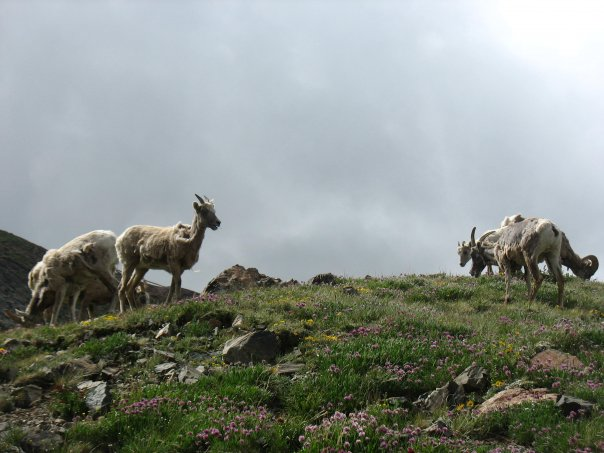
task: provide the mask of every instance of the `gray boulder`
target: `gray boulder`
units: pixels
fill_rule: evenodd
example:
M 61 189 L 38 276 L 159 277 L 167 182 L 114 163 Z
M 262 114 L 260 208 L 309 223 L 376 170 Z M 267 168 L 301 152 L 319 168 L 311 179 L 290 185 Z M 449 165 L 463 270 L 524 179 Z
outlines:
M 111 395 L 107 383 L 102 381 L 97 381 L 93 387 L 89 389 L 86 395 L 85 401 L 86 405 L 92 414 L 97 414 L 104 413 L 108 409 L 111 402 Z
M 264 361 L 269 362 L 274 362 L 280 350 L 280 347 L 277 336 L 272 331 L 263 330 L 249 333 L 226 342 L 222 352 L 224 361 L 228 363 L 256 363 Z
M 476 365 L 471 365 L 455 378 L 455 382 L 464 388 L 465 393 L 469 393 L 473 392 L 484 393 L 490 386 L 490 378 L 487 370 Z

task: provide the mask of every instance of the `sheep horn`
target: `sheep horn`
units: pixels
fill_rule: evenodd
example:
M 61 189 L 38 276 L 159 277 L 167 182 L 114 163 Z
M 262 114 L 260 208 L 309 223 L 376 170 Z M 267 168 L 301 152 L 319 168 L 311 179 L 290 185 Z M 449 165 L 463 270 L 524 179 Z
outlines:
M 475 235 L 476 226 L 475 228 L 474 226 L 471 232 L 471 240 L 470 244 L 472 247 L 476 246 Z
M 599 262 L 596 256 L 592 255 L 588 255 L 582 259 L 582 261 L 588 270 L 588 272 L 586 272 L 585 279 L 587 280 L 593 276 L 598 269 L 599 267 Z
M 205 204 L 205 202 L 199 195 L 195 194 L 195 195 L 199 201 L 200 203 Z

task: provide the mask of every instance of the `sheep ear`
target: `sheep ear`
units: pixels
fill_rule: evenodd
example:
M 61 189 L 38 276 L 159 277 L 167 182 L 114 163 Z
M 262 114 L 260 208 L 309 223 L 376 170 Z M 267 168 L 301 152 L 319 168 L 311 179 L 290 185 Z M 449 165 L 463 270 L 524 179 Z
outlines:
M 200 207 L 201 207 L 199 203 L 195 202 L 194 201 L 193 206 L 196 211 L 200 209 Z

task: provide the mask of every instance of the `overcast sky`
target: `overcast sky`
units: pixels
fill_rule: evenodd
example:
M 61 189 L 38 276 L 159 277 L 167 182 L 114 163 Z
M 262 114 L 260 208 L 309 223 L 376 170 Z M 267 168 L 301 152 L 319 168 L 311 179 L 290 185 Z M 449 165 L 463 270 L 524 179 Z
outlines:
M 456 241 L 468 240 L 472 225 L 480 232 L 498 226 L 503 217 L 514 213 L 550 218 L 565 232 L 579 255 L 596 254 L 604 264 L 602 240 L 604 176 L 604 3 L 573 1 L 342 1 L 54 1 L 0 0 L 0 228 L 52 249 L 89 230 L 110 229 L 118 234 L 133 224 L 166 225 L 192 221 L 194 192 L 214 199 L 222 227 L 206 233 L 198 264 L 183 275 L 183 286 L 199 291 L 219 271 L 238 263 L 278 278 L 305 280 L 323 271 L 349 276 L 437 273 L 468 274 L 458 264 Z M 156 270 L 149 279 L 169 283 L 168 274 Z

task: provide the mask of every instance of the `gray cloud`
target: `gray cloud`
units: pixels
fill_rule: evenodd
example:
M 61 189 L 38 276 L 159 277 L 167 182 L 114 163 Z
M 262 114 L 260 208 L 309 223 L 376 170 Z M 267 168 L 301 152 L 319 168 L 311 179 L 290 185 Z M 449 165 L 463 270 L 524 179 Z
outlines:
M 455 242 L 468 238 L 472 226 L 487 230 L 515 212 L 552 218 L 568 235 L 579 254 L 601 254 L 597 227 L 604 214 L 596 195 L 602 193 L 604 90 L 592 81 L 604 72 L 604 60 L 594 44 L 602 42 L 601 32 L 592 30 L 573 63 L 590 62 L 579 72 L 552 57 L 550 66 L 519 57 L 510 46 L 512 39 L 498 28 L 497 10 L 474 2 L 234 2 L 5 2 L 0 3 L 0 181 L 3 228 L 47 247 L 55 247 L 86 231 L 105 227 L 119 233 L 132 224 L 166 225 L 191 220 L 193 192 L 213 197 L 224 227 L 207 234 L 196 271 L 184 274 L 184 285 L 196 289 L 223 269 L 237 262 L 283 278 L 305 279 L 324 270 L 350 275 L 446 272 L 465 273 L 457 264 Z M 167 276 L 154 272 L 154 279 L 166 282 Z

